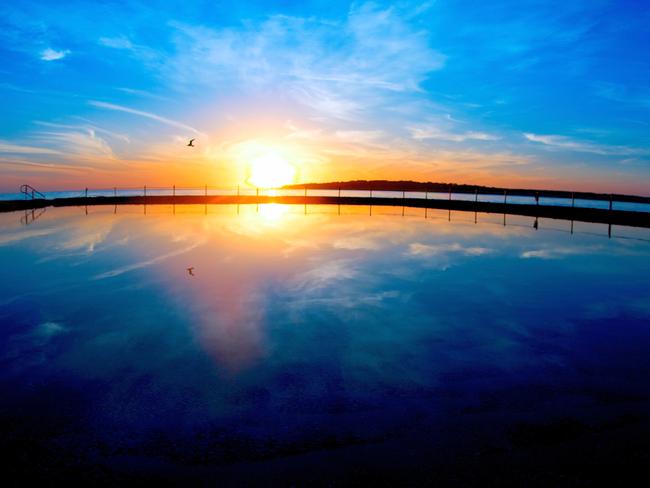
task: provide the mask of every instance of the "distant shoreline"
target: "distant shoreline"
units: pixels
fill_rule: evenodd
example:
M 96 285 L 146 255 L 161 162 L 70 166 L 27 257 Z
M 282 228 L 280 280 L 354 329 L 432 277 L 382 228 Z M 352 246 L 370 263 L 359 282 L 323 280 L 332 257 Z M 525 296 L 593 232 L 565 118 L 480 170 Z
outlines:
M 613 193 L 604 193 L 577 191 L 559 190 L 522 189 L 451 183 L 429 182 L 420 182 L 409 180 L 350 180 L 319 183 L 308 183 L 282 186 L 283 189 L 306 189 L 355 190 L 392 191 L 443 192 L 474 194 L 478 190 L 478 194 L 497 194 L 502 195 L 506 193 L 511 196 L 532 196 L 564 198 L 571 198 L 591 200 L 608 201 L 612 198 L 616 201 L 622 202 L 645 203 L 650 204 L 650 197 Z

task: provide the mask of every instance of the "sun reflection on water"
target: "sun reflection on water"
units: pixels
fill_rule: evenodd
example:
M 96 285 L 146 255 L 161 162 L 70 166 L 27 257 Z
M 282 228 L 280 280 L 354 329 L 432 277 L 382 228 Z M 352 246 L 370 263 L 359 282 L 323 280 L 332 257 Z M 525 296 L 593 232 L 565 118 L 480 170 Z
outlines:
M 263 204 L 259 206 L 259 214 L 261 218 L 270 223 L 276 223 L 280 222 L 284 218 L 288 211 L 288 206 L 279 204 L 272 203 L 270 204 Z

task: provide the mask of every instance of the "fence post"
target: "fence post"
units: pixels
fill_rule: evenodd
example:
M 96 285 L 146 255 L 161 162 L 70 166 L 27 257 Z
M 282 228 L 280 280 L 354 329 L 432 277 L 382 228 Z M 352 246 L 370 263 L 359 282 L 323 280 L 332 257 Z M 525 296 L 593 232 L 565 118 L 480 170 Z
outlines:
M 425 200 L 428 200 L 428 191 L 425 191 Z
M 205 197 L 207 197 L 207 183 L 205 186 Z
M 504 206 L 507 202 L 507 190 L 504 190 Z
M 341 189 L 339 186 L 338 191 L 338 197 L 340 200 L 341 194 Z
M 369 194 L 369 196 L 372 200 L 372 191 L 374 190 L 370 189 Z
M 240 185 L 237 185 L 237 197 L 241 196 L 240 195 Z
M 117 195 L 116 191 L 116 187 L 114 187 L 114 197 L 118 196 Z
M 143 186 L 143 190 L 144 194 L 143 192 L 145 199 L 147 195 L 146 190 L 146 185 Z
M 452 194 L 452 187 L 450 184 L 449 189 L 449 199 L 451 202 Z
M 539 192 L 536 192 L 535 197 L 537 207 L 538 205 L 539 207 Z
M 609 205 L 609 211 L 612 211 L 613 207 L 613 196 L 614 195 L 610 194 Z
M 572 207 L 575 207 L 575 195 L 573 191 L 572 194 Z
M 304 196 L 306 199 L 307 195 L 307 188 L 305 185 L 304 190 Z
M 88 196 L 88 188 L 85 188 L 85 198 L 89 197 Z M 32 199 L 33 197 L 33 192 L 32 194 Z
M 478 202 L 478 188 L 476 188 L 475 191 L 475 203 Z
M 175 199 L 175 185 L 173 185 L 173 193 L 172 195 Z
M 256 187 L 256 196 L 259 197 L 259 189 L 260 188 Z

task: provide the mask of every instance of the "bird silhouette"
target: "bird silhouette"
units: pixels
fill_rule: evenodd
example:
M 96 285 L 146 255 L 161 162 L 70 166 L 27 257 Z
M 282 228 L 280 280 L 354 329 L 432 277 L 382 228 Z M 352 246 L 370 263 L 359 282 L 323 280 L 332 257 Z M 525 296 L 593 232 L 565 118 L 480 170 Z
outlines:
M 194 272 L 194 267 L 191 267 L 187 268 L 187 271 L 190 276 L 195 276 L 193 270 Z
M 196 139 L 191 139 L 187 145 L 187 146 L 191 147 L 195 147 L 193 143 L 193 141 Z

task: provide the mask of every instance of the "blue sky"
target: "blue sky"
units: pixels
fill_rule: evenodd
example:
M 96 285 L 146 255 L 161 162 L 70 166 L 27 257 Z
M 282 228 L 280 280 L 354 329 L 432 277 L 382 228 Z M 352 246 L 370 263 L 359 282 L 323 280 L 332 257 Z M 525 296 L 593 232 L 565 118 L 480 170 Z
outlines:
M 0 122 L 0 189 L 13 191 L 23 182 L 50 188 L 172 183 L 234 185 L 245 179 L 249 160 L 266 151 L 276 152 L 298 168 L 297 180 L 317 181 L 356 178 L 391 178 L 627 192 L 650 194 L 650 3 L 645 1 L 467 1 L 439 0 L 428 2 L 101 2 L 4 2 L 0 8 L 0 95 L 3 107 Z M 188 151 L 184 142 L 196 137 L 198 148 Z

